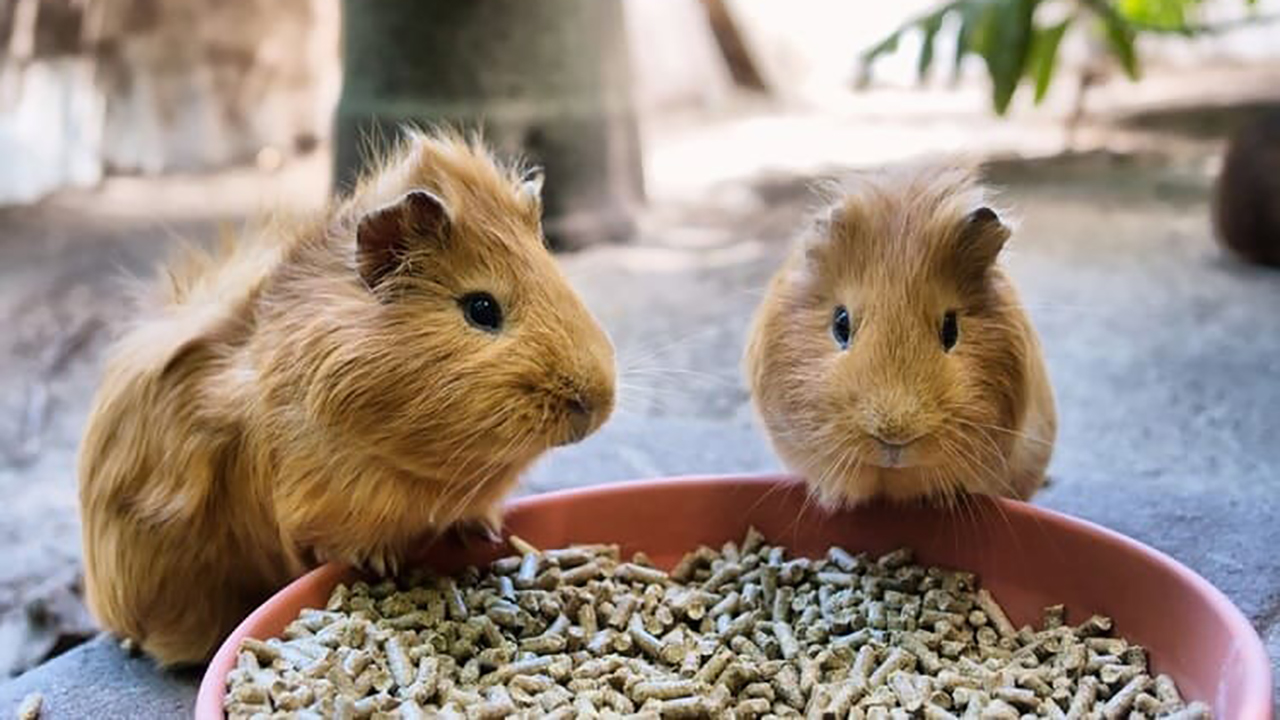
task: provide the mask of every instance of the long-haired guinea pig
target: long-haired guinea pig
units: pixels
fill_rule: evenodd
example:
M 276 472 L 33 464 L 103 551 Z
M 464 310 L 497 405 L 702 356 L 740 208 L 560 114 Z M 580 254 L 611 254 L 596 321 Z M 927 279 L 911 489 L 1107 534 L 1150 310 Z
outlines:
M 497 162 L 480 142 L 451 134 L 414 132 L 342 202 L 303 223 L 271 221 L 211 254 L 192 251 L 166 269 L 134 325 L 112 350 L 79 457 L 87 602 L 105 628 L 134 641 L 163 664 L 202 660 L 254 605 L 309 566 L 330 558 L 381 571 L 395 568 L 421 536 L 460 523 L 496 522 L 500 503 L 524 470 L 547 449 L 582 439 L 603 424 L 614 406 L 615 378 L 613 346 L 545 249 L 540 226 L 540 175 Z
M 840 195 L 802 235 L 783 267 L 777 272 L 755 317 L 745 361 L 753 402 L 777 453 L 787 466 L 805 478 L 819 500 L 830 506 L 855 504 L 872 497 L 950 501 L 963 493 L 1029 498 L 1042 484 L 1056 434 L 1054 401 L 1036 335 L 997 257 L 1010 235 L 1009 225 L 987 204 L 983 190 L 968 169 L 949 165 L 902 168 L 860 175 L 836 193 Z

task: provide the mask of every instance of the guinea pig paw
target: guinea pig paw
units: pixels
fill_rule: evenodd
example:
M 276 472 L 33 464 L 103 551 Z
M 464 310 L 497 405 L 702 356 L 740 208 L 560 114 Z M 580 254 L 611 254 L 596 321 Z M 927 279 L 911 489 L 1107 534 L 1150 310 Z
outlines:
M 323 559 L 340 562 L 345 564 L 360 572 L 381 577 L 396 576 L 398 569 L 398 556 L 388 548 L 374 548 L 372 549 L 319 553 Z
M 500 543 L 503 539 L 502 531 L 503 525 L 503 515 L 500 508 L 495 508 L 478 521 L 486 534 L 487 538 L 490 542 Z
M 470 549 L 478 545 L 500 543 L 502 540 L 500 520 L 497 525 L 492 524 L 491 518 L 458 521 L 452 528 L 452 532 L 465 547 Z
M 398 573 L 398 555 L 387 548 L 379 548 L 370 552 L 367 557 L 368 569 L 373 571 L 378 577 L 395 577 Z

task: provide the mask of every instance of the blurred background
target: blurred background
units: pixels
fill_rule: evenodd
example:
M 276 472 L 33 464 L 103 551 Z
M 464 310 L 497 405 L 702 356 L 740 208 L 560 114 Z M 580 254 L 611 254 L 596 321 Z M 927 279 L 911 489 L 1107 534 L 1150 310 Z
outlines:
M 124 315 L 120 278 L 148 274 L 178 237 L 203 240 L 263 209 L 316 210 L 362 167 L 361 148 L 392 136 L 401 120 L 450 121 L 481 127 L 503 152 L 523 152 L 547 166 L 547 230 L 565 268 L 616 340 L 623 379 L 620 412 L 598 437 L 554 454 L 530 476 L 525 492 L 663 473 L 767 470 L 777 466 L 754 427 L 738 368 L 748 320 L 767 280 L 812 204 L 811 182 L 858 168 L 957 151 L 979 157 L 1022 221 L 1008 258 L 1044 342 L 1061 407 L 1062 431 L 1045 503 L 1101 521 L 1171 552 L 1228 590 L 1280 654 L 1280 559 L 1267 549 L 1280 540 L 1280 272 L 1274 209 L 1280 207 L 1280 143 L 1273 113 L 1280 101 L 1280 4 L 1277 0 L 904 0 L 890 4 L 833 0 L 481 0 L 465 3 L 417 0 L 0 0 L 0 677 L 16 674 L 91 637 L 93 627 L 80 602 L 75 453 L 106 345 Z M 1237 183 L 1215 202 L 1228 139 L 1241 133 Z M 1242 253 L 1224 250 L 1216 226 L 1238 240 Z M 1215 226 L 1215 210 L 1250 222 Z

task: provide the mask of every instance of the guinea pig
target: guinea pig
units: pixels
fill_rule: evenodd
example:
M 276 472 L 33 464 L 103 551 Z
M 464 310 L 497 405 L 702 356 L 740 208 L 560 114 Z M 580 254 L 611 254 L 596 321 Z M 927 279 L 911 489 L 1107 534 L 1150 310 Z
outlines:
M 959 165 L 924 165 L 866 173 L 850 180 L 804 232 L 770 283 L 752 324 L 744 363 L 754 407 L 780 459 L 809 484 L 817 500 L 828 507 L 854 505 L 873 497 L 953 503 L 966 494 L 988 494 L 1027 499 L 1042 485 L 1057 431 L 1054 401 L 1037 336 L 997 258 L 1011 234 L 1010 226 L 989 203 L 973 172 Z
M 322 560 L 338 560 L 381 573 L 396 568 L 422 537 L 462 523 L 497 523 L 501 501 L 532 462 L 550 448 L 581 440 L 605 422 L 614 405 L 615 373 L 613 345 L 545 249 L 541 229 L 540 174 L 497 161 L 481 143 L 452 133 L 412 131 L 390 156 L 359 182 L 350 196 L 305 221 L 269 220 L 213 252 L 188 251 L 160 274 L 164 281 L 144 295 L 139 317 L 112 349 L 82 444 L 79 468 L 87 603 L 103 627 L 136 643 L 164 665 L 202 661 L 246 613 L 284 583 Z

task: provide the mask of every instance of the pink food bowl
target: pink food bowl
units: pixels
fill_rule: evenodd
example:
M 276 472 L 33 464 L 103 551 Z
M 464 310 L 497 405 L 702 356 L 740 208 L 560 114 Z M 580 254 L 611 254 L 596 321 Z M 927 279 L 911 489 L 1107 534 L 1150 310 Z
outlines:
M 668 568 L 698 544 L 716 545 L 742 537 L 750 525 L 797 554 L 819 556 L 832 544 L 856 551 L 885 552 L 901 546 L 911 547 L 921 563 L 970 570 L 996 595 L 1016 625 L 1038 622 L 1043 606 L 1064 602 L 1074 622 L 1097 612 L 1114 618 L 1117 634 L 1148 648 L 1154 671 L 1172 674 L 1185 698 L 1209 703 L 1218 719 L 1272 720 L 1271 668 L 1260 638 L 1240 611 L 1209 582 L 1162 553 L 1101 527 L 1024 503 L 984 499 L 962 512 L 905 505 L 873 505 L 828 514 L 807 502 L 804 487 L 792 479 L 777 477 L 690 477 L 631 482 L 527 497 L 510 503 L 505 529 L 543 548 L 594 542 L 619 543 L 627 553 L 642 549 L 659 565 Z M 357 577 L 351 569 L 327 564 L 294 581 L 250 615 L 224 642 L 204 674 L 196 706 L 197 720 L 220 720 L 227 673 L 234 667 L 239 643 L 246 637 L 263 639 L 278 635 L 303 607 L 323 607 L 336 584 Z M 506 554 L 504 546 L 441 540 L 424 549 L 423 563 L 444 573 Z

